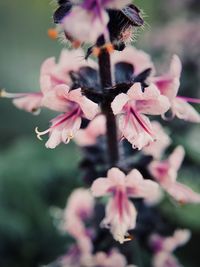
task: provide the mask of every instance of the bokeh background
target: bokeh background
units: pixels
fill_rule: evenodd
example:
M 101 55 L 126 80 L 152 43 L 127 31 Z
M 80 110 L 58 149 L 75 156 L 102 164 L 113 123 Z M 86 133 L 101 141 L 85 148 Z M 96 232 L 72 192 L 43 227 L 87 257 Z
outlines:
M 82 155 L 73 143 L 67 146 L 62 145 L 54 150 L 47 150 L 42 143 L 37 140 L 34 131 L 36 125 L 45 130 L 53 114 L 44 110 L 39 116 L 33 116 L 17 109 L 7 99 L 0 99 L 0 267 L 33 267 L 48 263 L 54 260 L 66 250 L 68 238 L 62 235 L 56 230 L 55 221 L 51 215 L 55 207 L 61 208 L 65 206 L 67 197 L 73 188 L 82 184 L 78 165 Z M 55 5 L 48 0 L 5 0 L 0 0 L 0 87 L 12 92 L 35 91 L 39 90 L 39 72 L 41 63 L 48 57 L 54 56 L 58 57 L 63 45 L 58 42 L 50 40 L 47 35 L 47 29 L 53 26 L 52 21 L 52 15 Z M 143 30 L 139 32 L 134 45 L 151 53 L 159 70 L 167 70 L 172 55 L 176 53 L 181 57 L 184 67 L 180 95 L 200 97 L 200 17 L 199 19 L 200 0 L 171 0 L 165 1 L 151 0 L 135 1 L 143 9 L 146 20 L 146 24 Z M 165 125 L 170 127 L 170 132 L 175 144 L 181 144 L 185 147 L 187 154 L 179 179 L 200 193 L 200 157 L 199 126 L 176 120 Z M 200 237 L 200 206 L 188 205 L 184 207 L 180 207 L 169 201 L 164 201 L 160 206 L 160 211 L 179 227 L 187 227 L 193 231 L 193 237 L 186 247 L 179 249 L 177 253 L 185 267 L 200 267 L 199 247 Z

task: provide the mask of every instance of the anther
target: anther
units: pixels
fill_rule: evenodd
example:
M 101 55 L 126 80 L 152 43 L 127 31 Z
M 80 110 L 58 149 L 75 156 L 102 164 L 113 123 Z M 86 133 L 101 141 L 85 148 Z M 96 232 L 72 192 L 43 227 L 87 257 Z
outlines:
M 6 93 L 5 89 L 1 89 L 0 92 L 0 97 L 5 97 Z
M 106 49 L 108 53 L 113 53 L 114 51 L 114 47 L 112 43 L 109 43 L 105 45 L 105 49 Z
M 54 40 L 58 38 L 58 31 L 56 29 L 52 28 L 48 29 L 48 32 L 47 32 L 50 39 Z

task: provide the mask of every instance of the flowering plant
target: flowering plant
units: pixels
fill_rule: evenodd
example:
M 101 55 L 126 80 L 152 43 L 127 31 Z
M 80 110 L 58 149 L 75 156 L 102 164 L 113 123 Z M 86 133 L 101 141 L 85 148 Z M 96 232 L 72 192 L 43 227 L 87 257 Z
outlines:
M 66 254 L 56 261 L 57 265 L 64 266 L 124 267 L 138 264 L 133 256 L 132 245 L 137 240 L 150 248 L 154 254 L 152 262 L 154 267 L 180 266 L 177 260 L 171 254 L 176 247 L 185 243 L 189 240 L 190 234 L 188 230 L 181 230 L 169 229 L 167 222 L 162 221 L 161 215 L 157 214 L 157 219 L 163 226 L 159 228 L 146 214 L 155 212 L 155 207 L 162 199 L 165 193 L 181 205 L 189 203 L 200 203 L 200 195 L 185 185 L 176 180 L 178 171 L 183 161 L 185 152 L 183 147 L 179 146 L 165 159 L 164 153 L 166 148 L 170 145 L 171 141 L 158 121 L 152 121 L 151 115 L 164 120 L 176 118 L 196 123 L 200 123 L 200 114 L 189 104 L 200 100 L 178 95 L 182 66 L 178 56 L 174 54 L 168 71 L 162 75 L 157 75 L 156 69 L 149 55 L 142 51 L 130 46 L 130 41 L 135 32 L 137 27 L 141 27 L 144 23 L 139 9 L 129 1 L 105 0 L 59 0 L 57 9 L 54 14 L 54 22 L 58 25 L 58 29 L 71 43 L 76 50 L 63 50 L 57 63 L 54 58 L 47 59 L 42 65 L 40 73 L 40 92 L 12 94 L 2 90 L 1 97 L 12 98 L 14 105 L 29 112 L 38 113 L 43 107 L 60 113 L 50 123 L 50 127 L 44 131 L 35 130 L 39 140 L 44 135 L 49 135 L 45 147 L 53 149 L 62 143 L 67 144 L 73 139 L 81 148 L 84 154 L 82 164 L 87 189 L 80 188 L 74 191 L 69 198 L 60 225 L 61 231 L 66 231 L 73 237 L 75 241 Z M 173 237 L 162 237 L 163 229 L 167 231 Z M 89 43 L 89 49 L 85 52 L 79 47 Z M 129 241 L 126 252 L 122 244 Z M 144 226 L 149 224 L 150 219 L 151 229 Z

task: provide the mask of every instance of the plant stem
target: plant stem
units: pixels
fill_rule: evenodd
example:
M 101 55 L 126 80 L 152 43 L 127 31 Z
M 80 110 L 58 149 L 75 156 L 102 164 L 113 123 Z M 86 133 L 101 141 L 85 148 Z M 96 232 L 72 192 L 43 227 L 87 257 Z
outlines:
M 117 129 L 116 120 L 111 107 L 111 103 L 109 99 L 104 99 L 101 106 L 102 110 L 102 111 L 106 117 L 107 136 L 107 140 L 108 154 L 110 167 L 117 166 L 119 159 L 118 138 L 117 133 Z M 99 71 L 102 90 L 104 92 L 109 89 L 108 88 L 112 87 L 112 78 L 111 69 L 110 56 L 106 49 L 102 49 L 102 50 L 98 58 L 99 62 Z

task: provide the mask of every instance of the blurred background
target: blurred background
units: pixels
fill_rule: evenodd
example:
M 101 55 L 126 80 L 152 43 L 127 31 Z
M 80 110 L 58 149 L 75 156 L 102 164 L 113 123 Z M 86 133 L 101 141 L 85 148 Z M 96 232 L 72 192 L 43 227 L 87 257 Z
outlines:
M 44 147 L 44 143 L 38 141 L 34 132 L 36 125 L 45 130 L 52 115 L 44 109 L 40 116 L 33 116 L 17 109 L 7 99 L 0 99 L 0 237 L 0 267 L 33 267 L 48 263 L 65 253 L 68 240 L 57 231 L 51 216 L 52 207 L 64 208 L 67 197 L 73 188 L 82 185 L 78 168 L 81 155 L 73 143 L 67 146 L 61 145 L 54 150 L 48 150 Z M 52 15 L 55 5 L 49 0 L 34 0 L 30 1 L 22 0 L 0 0 L 0 88 L 5 88 L 11 92 L 35 91 L 39 90 L 39 72 L 41 63 L 48 57 L 54 56 L 58 57 L 63 45 L 58 42 L 50 40 L 47 35 L 47 29 L 53 27 L 52 20 Z M 171 0 L 165 1 L 151 0 L 135 1 L 143 10 L 147 21 L 143 30 L 139 32 L 134 45 L 145 50 L 151 54 L 156 63 L 157 69 L 164 71 L 168 69 L 171 57 L 175 53 L 181 57 L 184 67 L 180 95 L 195 97 L 200 97 L 200 20 L 199 16 L 200 6 L 200 0 Z M 175 120 L 170 125 L 170 132 L 175 144 L 181 144 L 185 147 L 187 154 L 184 166 L 181 170 L 179 179 L 200 193 L 200 147 L 199 136 L 200 130 L 199 126 Z M 160 206 L 160 211 L 179 227 L 190 228 L 193 232 L 193 237 L 186 247 L 178 250 L 178 255 L 185 267 L 200 267 L 199 249 L 200 235 L 200 206 L 188 205 L 184 207 L 178 207 L 166 200 Z M 199 107 L 195 107 L 200 111 Z

